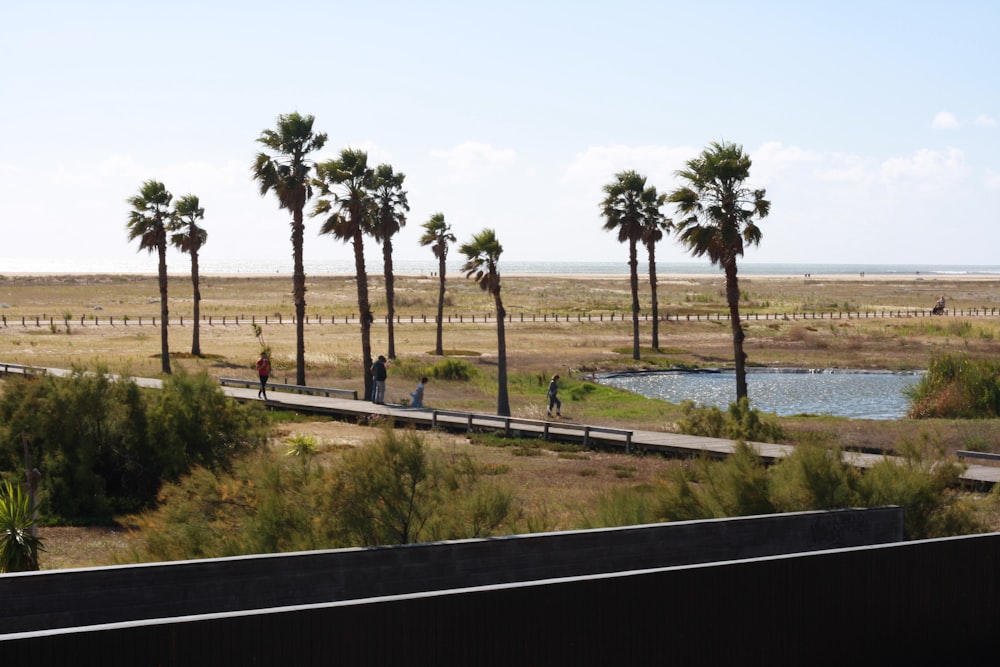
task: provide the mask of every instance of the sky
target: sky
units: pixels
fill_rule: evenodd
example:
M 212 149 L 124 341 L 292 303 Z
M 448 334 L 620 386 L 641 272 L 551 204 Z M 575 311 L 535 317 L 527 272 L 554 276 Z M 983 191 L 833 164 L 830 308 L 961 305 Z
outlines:
M 799 1 L 509 1 L 505 3 L 305 0 L 290 4 L 215 0 L 36 2 L 4 2 L 0 36 L 0 274 L 4 259 L 114 263 L 145 258 L 154 273 L 156 260 L 127 239 L 128 198 L 148 179 L 161 180 L 174 195 L 196 194 L 205 208 L 203 263 L 264 260 L 291 263 L 290 216 L 272 195 L 261 196 L 250 172 L 261 133 L 290 111 L 315 116 L 314 129 L 329 136 L 318 162 L 348 147 L 366 150 L 371 164 L 388 163 L 404 174 L 411 211 L 393 245 L 400 260 L 434 260 L 430 250 L 419 245 L 422 224 L 441 211 L 461 243 L 483 228 L 494 228 L 504 249 L 502 261 L 627 261 L 627 248 L 601 226 L 602 187 L 623 170 L 635 169 L 662 193 L 680 186 L 675 173 L 713 141 L 738 143 L 753 160 L 748 186 L 764 189 L 772 205 L 759 247 L 746 250 L 745 261 L 759 263 L 872 263 L 999 264 L 1000 205 L 1000 4 L 992 0 L 803 2 Z M 306 218 L 305 265 L 352 259 L 351 247 L 319 233 L 319 219 Z M 657 249 L 660 262 L 697 262 L 670 237 Z M 171 249 L 170 272 L 188 267 L 188 259 Z M 381 259 L 370 247 L 370 267 Z

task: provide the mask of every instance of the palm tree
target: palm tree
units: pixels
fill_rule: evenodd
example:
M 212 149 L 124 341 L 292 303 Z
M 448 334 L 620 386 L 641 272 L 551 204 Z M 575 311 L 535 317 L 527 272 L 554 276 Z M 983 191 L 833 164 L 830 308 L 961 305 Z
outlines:
M 745 244 L 758 245 L 763 234 L 753 219 L 767 217 L 771 203 L 765 199 L 765 190 L 744 187 L 752 163 L 740 145 L 724 142 L 714 142 L 699 155 L 688 162 L 676 175 L 686 183 L 668 196 L 682 218 L 675 225 L 680 240 L 695 257 L 708 256 L 711 262 L 724 270 L 733 339 L 738 400 L 747 396 L 744 344 L 745 335 L 739 317 L 739 289 L 737 273 L 737 258 L 743 255 Z
M 312 216 L 327 216 L 320 230 L 320 234 L 330 234 L 343 241 L 352 243 L 355 257 L 358 303 L 361 326 L 363 370 L 366 397 L 372 397 L 373 381 L 371 374 L 372 360 L 370 335 L 373 318 L 369 302 L 364 250 L 364 235 L 372 232 L 376 213 L 374 201 L 370 194 L 374 184 L 374 172 L 367 166 L 367 152 L 346 148 L 340 152 L 338 159 L 317 164 L 317 177 L 314 181 L 320 196 L 313 209 Z
M 645 178 L 634 171 L 628 170 L 616 174 L 616 180 L 604 186 L 605 198 L 601 203 L 603 215 L 605 219 L 604 229 L 610 231 L 618 231 L 618 241 L 629 244 L 630 283 L 632 299 L 633 347 L 633 359 L 639 360 L 639 314 L 637 246 L 642 237 L 644 227 L 649 216 L 650 200 L 656 198 L 655 188 L 647 188 Z
M 259 191 L 262 196 L 273 190 L 279 201 L 279 207 L 292 212 L 293 279 L 293 296 L 296 314 L 296 384 L 306 385 L 304 331 L 306 282 L 303 261 L 304 224 L 303 213 L 306 203 L 312 194 L 309 172 L 311 163 L 308 159 L 309 154 L 322 148 L 326 144 L 327 134 L 313 134 L 314 116 L 295 113 L 278 116 L 276 130 L 265 129 L 256 141 L 271 151 L 258 153 L 252 168 L 253 177 L 259 184 Z
M 468 242 L 460 247 L 460 252 L 467 258 L 462 268 L 468 278 L 474 277 L 481 289 L 490 293 L 494 299 L 496 310 L 498 349 L 498 385 L 497 414 L 501 416 L 511 416 L 507 385 L 505 330 L 504 326 L 506 314 L 501 297 L 500 275 L 497 268 L 497 263 L 503 249 L 497 238 L 493 229 L 483 229 Z
M 387 307 L 388 358 L 396 359 L 394 343 L 394 278 L 392 258 L 392 238 L 406 223 L 405 212 L 409 211 L 406 192 L 402 190 L 405 173 L 395 173 L 390 165 L 382 164 L 377 167 L 374 174 L 374 189 L 372 195 L 375 207 L 375 216 L 372 236 L 382 245 Z
M 126 200 L 133 210 L 129 214 L 127 226 L 129 241 L 139 239 L 139 250 L 157 251 L 159 260 L 158 271 L 161 311 L 161 369 L 164 374 L 171 374 L 168 341 L 168 284 L 166 259 L 167 239 L 167 229 L 172 217 L 170 207 L 172 196 L 166 189 L 163 183 L 153 180 L 147 180 L 142 185 L 138 194 Z
M 207 232 L 197 224 L 204 218 L 204 209 L 200 205 L 199 199 L 196 195 L 188 194 L 177 200 L 174 209 L 174 219 L 171 225 L 171 244 L 182 252 L 190 254 L 191 260 L 191 277 L 193 289 L 193 314 L 192 355 L 200 357 L 200 304 L 199 251 L 207 241 Z
M 435 355 L 443 356 L 443 313 L 445 294 L 445 288 L 446 260 L 449 248 L 449 243 L 454 243 L 457 239 L 451 232 L 451 227 L 445 221 L 444 214 L 439 212 L 432 215 L 428 221 L 423 224 L 424 232 L 420 239 L 420 245 L 425 246 L 430 246 L 435 256 L 439 261 L 439 294 L 437 316 L 437 327 Z
M 651 295 L 652 331 L 652 345 L 653 349 L 659 349 L 659 321 L 655 251 L 656 244 L 663 238 L 664 233 L 673 229 L 673 223 L 661 213 L 661 208 L 666 200 L 666 195 L 659 195 L 654 187 L 644 189 L 642 197 L 645 209 L 641 233 L 641 239 L 647 249 L 648 255 L 648 266 Z

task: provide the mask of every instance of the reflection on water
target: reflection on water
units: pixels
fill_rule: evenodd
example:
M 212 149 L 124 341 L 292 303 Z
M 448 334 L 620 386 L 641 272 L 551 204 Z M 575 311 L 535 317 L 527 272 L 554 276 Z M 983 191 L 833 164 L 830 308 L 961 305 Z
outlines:
M 904 390 L 920 381 L 922 372 L 905 373 L 832 369 L 820 371 L 804 369 L 748 369 L 748 391 L 752 407 L 783 416 L 799 414 L 821 414 L 863 419 L 895 419 L 904 417 L 910 406 Z M 605 374 L 597 377 L 598 382 L 676 404 L 690 399 L 698 404 L 714 405 L 724 409 L 735 400 L 735 375 L 732 371 L 700 372 L 659 371 L 628 374 Z

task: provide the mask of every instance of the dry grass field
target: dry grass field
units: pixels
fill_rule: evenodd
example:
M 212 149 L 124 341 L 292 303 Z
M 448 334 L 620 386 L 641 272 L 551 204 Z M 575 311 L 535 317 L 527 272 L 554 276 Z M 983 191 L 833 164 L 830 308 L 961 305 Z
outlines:
M 741 282 L 749 363 L 766 366 L 923 369 L 934 356 L 949 351 L 990 358 L 1000 352 L 1000 280 L 899 277 L 744 277 Z M 593 370 L 661 367 L 673 364 L 725 367 L 731 363 L 732 345 L 721 276 L 665 276 L 659 281 L 660 312 L 681 320 L 660 323 L 660 350 L 650 349 L 651 322 L 641 322 L 642 361 L 631 360 L 630 296 L 627 276 L 504 276 L 502 295 L 511 320 L 507 325 L 508 363 L 512 376 L 539 383 L 556 371 L 567 378 L 583 378 Z M 111 371 L 151 377 L 159 374 L 158 286 L 155 276 L 17 276 L 0 276 L 0 362 L 59 367 L 104 365 Z M 295 334 L 290 276 L 209 276 L 202 279 L 201 358 L 191 357 L 191 285 L 183 278 L 171 277 L 169 335 L 173 366 L 216 376 L 252 378 L 259 345 L 249 321 L 258 322 L 273 353 L 275 381 L 294 381 Z M 471 449 L 478 460 L 509 469 L 505 477 L 544 522 L 537 529 L 577 528 L 584 518 L 581 509 L 610 487 L 648 482 L 678 462 L 610 453 L 541 451 L 529 458 L 511 448 L 472 447 L 464 437 L 433 434 L 434 446 Z M 308 278 L 306 342 L 308 384 L 361 390 L 362 384 L 358 326 L 344 321 L 357 313 L 355 280 L 348 276 L 316 276 Z M 426 402 L 437 407 L 492 411 L 496 397 L 489 379 L 496 365 L 496 325 L 482 320 L 493 304 L 472 282 L 459 275 L 449 277 L 444 344 L 449 357 L 464 359 L 482 372 L 478 381 L 430 383 Z M 951 450 L 972 439 L 984 439 L 995 425 L 946 421 L 859 422 L 823 417 L 794 417 L 781 420 L 791 437 L 849 447 L 891 448 L 899 439 L 930 433 Z M 423 369 L 433 362 L 437 280 L 426 276 L 399 276 L 396 288 L 396 361 L 390 365 L 389 401 L 405 398 Z M 45 568 L 105 564 L 126 551 L 128 531 L 49 529 Z M 662 430 L 678 415 L 676 407 L 649 400 L 638 410 L 580 404 L 567 410 L 570 420 Z M 371 429 L 337 422 L 309 422 L 283 426 L 276 442 L 293 433 L 309 433 L 328 445 L 362 444 Z M 381 278 L 373 277 L 371 297 L 377 320 L 373 330 L 373 352 L 386 353 L 385 296 Z M 519 416 L 541 417 L 545 407 L 536 395 L 512 391 L 512 410 Z M 944 294 L 950 311 L 980 311 L 974 316 L 905 316 L 927 310 Z M 643 309 L 648 310 L 648 285 L 641 284 Z M 822 319 L 802 318 L 805 313 L 825 313 Z M 865 312 L 887 313 L 878 317 L 856 317 Z

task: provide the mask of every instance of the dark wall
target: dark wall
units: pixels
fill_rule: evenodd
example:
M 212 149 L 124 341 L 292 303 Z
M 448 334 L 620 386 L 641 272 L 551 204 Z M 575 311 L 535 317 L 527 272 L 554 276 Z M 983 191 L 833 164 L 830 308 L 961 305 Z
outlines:
M 180 619 L 22 638 L 0 638 L 0 647 L 11 664 L 69 664 L 83 655 L 101 665 L 412 665 L 893 665 L 993 664 L 1000 620 L 1000 533 L 978 536 L 845 549 L 736 561 L 411 595 L 189 620 Z
M 366 549 L 354 549 L 35 573 L 0 576 L 0 632 L 8 633 L 197 614 L 278 607 L 515 582 L 633 570 L 897 541 L 902 539 L 902 510 L 898 508 L 797 513 L 663 524 Z

